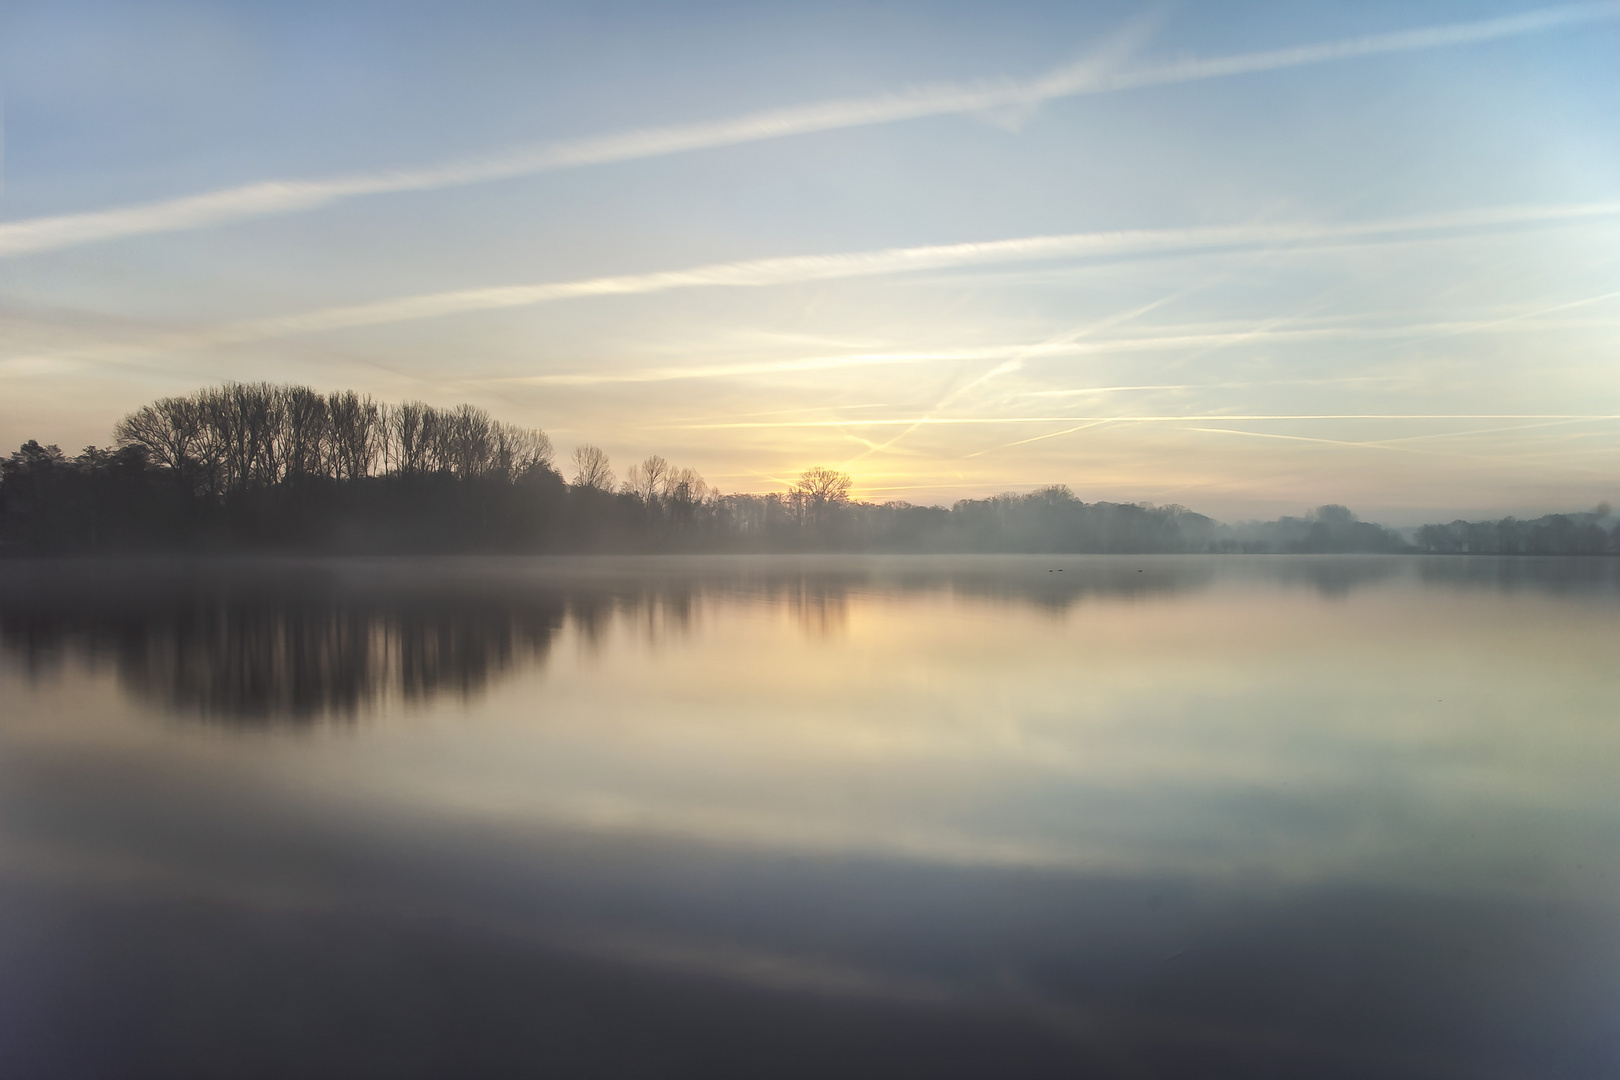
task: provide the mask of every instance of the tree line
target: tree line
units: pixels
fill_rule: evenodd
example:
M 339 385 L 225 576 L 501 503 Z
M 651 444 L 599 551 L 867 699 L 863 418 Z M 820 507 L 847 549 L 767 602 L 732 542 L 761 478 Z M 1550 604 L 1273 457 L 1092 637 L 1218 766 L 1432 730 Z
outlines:
M 120 450 L 140 450 L 148 463 L 166 471 L 186 492 L 217 498 L 249 488 L 318 479 L 353 481 L 384 474 L 516 478 L 550 463 L 553 451 L 545 432 L 494 421 L 485 411 L 468 405 L 443 410 L 417 402 L 389 406 L 351 391 L 322 394 L 306 386 L 230 383 L 188 395 L 160 399 L 129 414 L 117 424 L 113 434 Z
M 112 448 L 88 447 L 75 457 L 32 440 L 0 463 L 0 552 L 38 554 L 168 550 L 298 550 L 355 552 L 818 551 L 1189 553 L 1208 552 L 1390 552 L 1414 549 L 1393 530 L 1359 520 L 1346 507 L 1324 506 L 1301 517 L 1228 526 L 1179 506 L 1086 502 L 1061 485 L 938 506 L 854 501 L 848 474 L 825 466 L 808 469 L 782 493 L 721 495 L 695 471 L 652 455 L 617 476 L 605 451 L 580 445 L 561 466 L 544 431 L 502 423 L 471 404 L 444 409 L 417 402 L 390 405 L 350 391 L 323 394 L 305 386 L 229 383 L 145 405 L 117 422 Z M 1557 514 L 1538 523 L 1426 526 L 1417 532 L 1417 549 L 1436 552 L 1595 553 L 1620 549 L 1620 529 Z
M 1440 554 L 1539 555 L 1585 555 L 1620 554 L 1620 522 L 1615 522 L 1609 506 L 1604 504 L 1589 512 L 1570 514 L 1553 514 L 1526 521 L 1512 517 L 1476 522 L 1457 520 L 1447 524 L 1431 524 L 1420 527 L 1415 534 L 1416 547 L 1425 552 Z

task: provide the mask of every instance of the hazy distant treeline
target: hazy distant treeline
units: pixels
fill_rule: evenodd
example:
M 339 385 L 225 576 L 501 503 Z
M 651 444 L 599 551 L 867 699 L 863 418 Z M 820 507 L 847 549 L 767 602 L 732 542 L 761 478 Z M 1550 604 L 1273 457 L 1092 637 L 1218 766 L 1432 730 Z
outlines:
M 1390 552 L 1412 549 L 1398 534 L 1329 505 L 1301 517 L 1228 526 L 1181 507 L 1084 502 L 1064 486 L 962 501 L 950 507 L 852 501 L 846 473 L 813 467 L 782 493 L 720 495 L 696 472 L 652 455 L 617 477 L 605 452 L 586 444 L 559 467 L 545 432 L 501 423 L 472 405 L 441 409 L 419 403 L 388 405 L 351 392 L 322 394 L 303 386 L 228 384 L 147 404 L 116 424 L 114 448 L 89 447 L 74 458 L 31 440 L 0 464 L 0 550 L 16 554 L 172 550 L 301 550 L 367 552 L 505 551 L 825 551 L 1189 553 L 1204 552 Z M 1615 549 L 1620 538 L 1578 515 L 1527 523 L 1490 523 L 1491 548 L 1464 523 L 1421 529 L 1418 544 L 1428 551 L 1594 552 Z
M 1417 549 L 1430 553 L 1453 554 L 1530 555 L 1561 554 L 1586 555 L 1620 553 L 1620 522 L 1615 521 L 1607 505 L 1585 513 L 1547 515 L 1533 520 L 1523 521 L 1510 517 L 1492 521 L 1470 522 L 1459 520 L 1446 524 L 1429 524 L 1415 531 Z

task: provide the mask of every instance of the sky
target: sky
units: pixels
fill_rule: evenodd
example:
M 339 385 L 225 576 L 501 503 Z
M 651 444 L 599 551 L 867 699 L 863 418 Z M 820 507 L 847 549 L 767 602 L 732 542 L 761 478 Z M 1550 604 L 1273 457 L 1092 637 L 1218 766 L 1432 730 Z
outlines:
M 727 492 L 781 490 L 809 465 L 848 470 L 860 498 L 936 503 L 1063 482 L 1083 499 L 1183 504 L 1230 521 L 1338 502 L 1390 524 L 1620 503 L 1620 3 L 1394 2 L 643 4 L 260 4 L 7 4 L 0 8 L 3 180 L 0 190 L 0 443 L 108 444 L 117 418 L 151 399 L 229 380 L 291 382 L 448 406 L 465 401 L 549 434 L 563 458 L 581 442 L 602 446 L 618 470 L 656 452 Z

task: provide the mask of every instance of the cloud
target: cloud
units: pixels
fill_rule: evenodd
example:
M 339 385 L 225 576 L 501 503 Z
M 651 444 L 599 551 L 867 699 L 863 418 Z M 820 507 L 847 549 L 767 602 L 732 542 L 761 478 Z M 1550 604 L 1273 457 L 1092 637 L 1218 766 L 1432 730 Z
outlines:
M 1507 17 L 1354 38 L 1314 45 L 1125 69 L 1121 65 L 1152 28 L 1148 22 L 1135 22 L 1110 38 L 1085 59 L 1032 80 L 982 80 L 967 84 L 932 84 L 869 98 L 833 100 L 749 113 L 713 121 L 643 129 L 517 149 L 416 168 L 379 171 L 318 180 L 272 180 L 163 201 L 98 211 L 34 218 L 0 224 L 0 258 L 126 237 L 191 229 L 252 217 L 306 211 L 359 196 L 444 189 L 565 169 L 650 158 L 833 130 L 953 114 L 975 114 L 1016 123 L 1043 103 L 1061 98 L 1257 73 L 1360 57 L 1440 48 L 1520 35 L 1620 16 L 1620 3 L 1596 3 L 1542 9 Z
M 708 287 L 748 288 L 946 269 L 965 266 L 1046 259 L 1118 256 L 1232 248 L 1297 246 L 1517 225 L 1532 225 L 1620 214 L 1620 202 L 1550 206 L 1501 207 L 1343 224 L 1260 224 L 1066 234 L 847 253 L 769 258 L 707 265 L 678 270 L 560 282 L 451 291 L 311 311 L 239 323 L 215 332 L 220 343 L 254 340 L 595 297 L 651 294 L 680 289 Z

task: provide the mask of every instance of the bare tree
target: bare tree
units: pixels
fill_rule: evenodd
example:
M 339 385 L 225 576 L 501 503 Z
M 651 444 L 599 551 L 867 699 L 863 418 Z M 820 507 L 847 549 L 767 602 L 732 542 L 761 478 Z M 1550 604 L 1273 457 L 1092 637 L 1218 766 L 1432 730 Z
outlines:
M 549 464 L 552 457 L 552 447 L 549 437 L 540 429 L 529 429 L 503 423 L 495 423 L 492 430 L 493 450 L 492 471 L 509 478 L 516 478 Z
M 331 445 L 335 462 L 334 475 L 341 479 L 353 480 L 370 475 L 378 446 L 380 410 L 369 396 L 363 397 L 351 391 L 333 393 L 326 399 L 331 426 Z
M 425 448 L 426 468 L 433 472 L 450 472 L 453 465 L 453 435 L 448 415 L 440 410 L 429 407 L 424 410 L 422 417 L 422 435 Z
M 699 473 L 689 467 L 671 469 L 666 476 L 662 493 L 665 499 L 677 505 L 688 505 L 702 502 L 709 493 L 709 488 Z
M 194 398 L 169 397 L 145 406 L 123 418 L 114 428 L 114 437 L 120 446 L 138 445 L 144 449 L 153 462 L 182 473 L 196 464 L 199 445 L 202 438 L 200 411 Z
M 852 481 L 847 473 L 821 466 L 815 466 L 804 471 L 789 493 L 789 499 L 801 522 L 813 522 L 819 524 L 825 521 L 838 509 L 848 503 L 848 494 Z
M 792 490 L 793 494 L 798 495 L 815 505 L 841 504 L 848 502 L 852 478 L 846 473 L 822 466 L 816 466 L 803 471 Z
M 468 404 L 463 404 L 448 414 L 448 429 L 450 433 L 450 450 L 451 470 L 458 476 L 473 477 L 485 474 L 489 469 L 493 455 L 492 433 L 492 420 L 487 412 Z
M 386 427 L 394 468 L 401 473 L 417 474 L 428 471 L 430 458 L 430 441 L 427 431 L 427 417 L 433 410 L 422 402 L 408 402 L 388 410 Z
M 646 503 L 651 504 L 663 493 L 667 479 L 671 471 L 669 464 L 664 458 L 656 454 L 650 456 L 639 465 L 633 465 L 628 472 L 624 484 L 624 490 L 636 495 Z
M 571 459 L 574 469 L 574 486 L 581 488 L 588 488 L 609 492 L 613 491 L 614 479 L 607 454 L 599 448 L 585 443 L 574 450 Z
M 280 456 L 283 474 L 289 478 L 327 475 L 331 460 L 329 415 L 326 398 L 306 386 L 287 386 L 280 389 L 282 399 L 280 440 L 281 444 Z
M 228 383 L 218 388 L 203 391 L 197 395 L 203 424 L 217 448 L 221 474 L 217 480 L 226 488 L 243 489 L 257 482 L 273 482 L 274 478 L 267 475 L 274 468 L 274 456 L 270 444 L 275 411 L 271 405 L 275 390 L 267 384 Z

